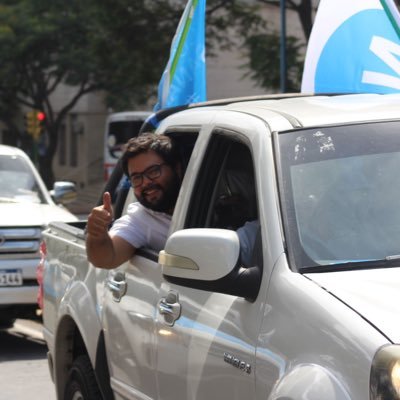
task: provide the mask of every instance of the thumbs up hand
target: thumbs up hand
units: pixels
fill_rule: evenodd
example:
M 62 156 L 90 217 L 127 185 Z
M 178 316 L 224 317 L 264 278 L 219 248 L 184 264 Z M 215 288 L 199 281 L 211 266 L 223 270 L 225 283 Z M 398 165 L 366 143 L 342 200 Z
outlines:
M 108 228 L 111 223 L 113 219 L 113 211 L 111 201 L 111 196 L 109 192 L 104 192 L 103 197 L 103 205 L 94 207 L 88 217 L 87 227 L 87 234 L 96 239 L 103 239 L 108 233 Z
M 111 201 L 111 196 L 109 192 L 104 192 L 103 195 L 103 206 L 99 206 L 104 208 L 102 209 L 106 211 L 110 214 L 111 218 L 112 218 L 113 213 Z

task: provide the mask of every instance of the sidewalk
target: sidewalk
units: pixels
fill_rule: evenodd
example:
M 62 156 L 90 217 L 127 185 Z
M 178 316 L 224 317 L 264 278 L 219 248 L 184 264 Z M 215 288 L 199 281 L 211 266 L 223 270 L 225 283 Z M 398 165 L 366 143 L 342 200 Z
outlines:
M 85 188 L 77 190 L 77 199 L 65 207 L 74 214 L 79 215 L 85 215 L 89 214 L 91 210 L 97 203 L 100 197 L 103 188 L 106 183 L 102 180 L 98 180 L 100 181 L 93 182 L 86 186 Z

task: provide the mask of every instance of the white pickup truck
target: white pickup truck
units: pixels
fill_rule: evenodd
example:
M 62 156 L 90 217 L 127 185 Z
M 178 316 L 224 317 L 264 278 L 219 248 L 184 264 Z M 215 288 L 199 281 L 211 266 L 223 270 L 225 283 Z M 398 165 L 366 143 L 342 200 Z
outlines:
M 400 95 L 291 96 L 261 99 L 237 99 L 191 106 L 163 120 L 157 131 L 174 137 L 179 144 L 186 171 L 165 248 L 159 253 L 143 248 L 128 262 L 110 271 L 98 269 L 87 263 L 84 226 L 54 223 L 43 233 L 47 250 L 44 261 L 44 333 L 49 349 L 48 360 L 58 399 L 148 399 L 176 400 L 180 399 L 335 400 L 400 400 Z M 240 241 L 236 230 L 250 220 L 258 227 L 250 264 L 245 266 L 240 257 Z M 118 168 L 106 188 L 113 192 L 117 216 L 125 212 L 133 192 L 119 183 Z
M 55 220 L 67 222 L 77 221 L 76 217 L 64 208 L 55 204 L 55 200 L 64 203 L 74 199 L 76 193 L 74 184 L 67 182 L 56 182 L 53 191 L 49 193 L 34 165 L 26 154 L 18 148 L 4 145 L 0 145 L 0 328 L 6 328 L 12 325 L 15 318 L 34 317 L 38 306 L 37 302 L 38 286 L 36 279 L 36 268 L 40 259 L 39 246 L 41 239 L 41 231 L 46 228 L 49 222 Z

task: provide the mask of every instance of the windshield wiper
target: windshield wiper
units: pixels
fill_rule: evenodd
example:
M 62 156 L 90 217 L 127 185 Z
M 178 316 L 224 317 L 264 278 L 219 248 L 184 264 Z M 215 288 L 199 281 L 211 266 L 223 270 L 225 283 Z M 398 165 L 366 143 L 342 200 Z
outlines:
M 307 266 L 300 268 L 300 272 L 305 273 L 309 273 L 328 272 L 348 270 L 363 269 L 385 268 L 396 267 L 400 267 L 400 255 L 390 255 L 382 259 L 356 260 L 348 260 L 338 261 L 334 263 L 323 265 Z

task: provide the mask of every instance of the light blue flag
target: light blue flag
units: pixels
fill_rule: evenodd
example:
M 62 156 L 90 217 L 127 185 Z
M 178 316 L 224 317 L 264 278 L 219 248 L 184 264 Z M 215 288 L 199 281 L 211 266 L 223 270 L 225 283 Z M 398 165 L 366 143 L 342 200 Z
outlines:
M 400 92 L 400 31 L 399 27 L 400 19 L 399 11 L 392 0 L 321 0 L 319 6 L 308 45 L 303 75 L 302 92 L 315 93 L 361 93 L 365 92 L 374 93 L 389 93 Z
M 205 51 L 205 14 L 206 0 L 188 0 L 187 4 L 172 42 L 170 53 L 170 58 L 161 78 L 158 89 L 158 101 L 154 108 L 155 111 L 162 109 L 206 100 L 206 74 Z

